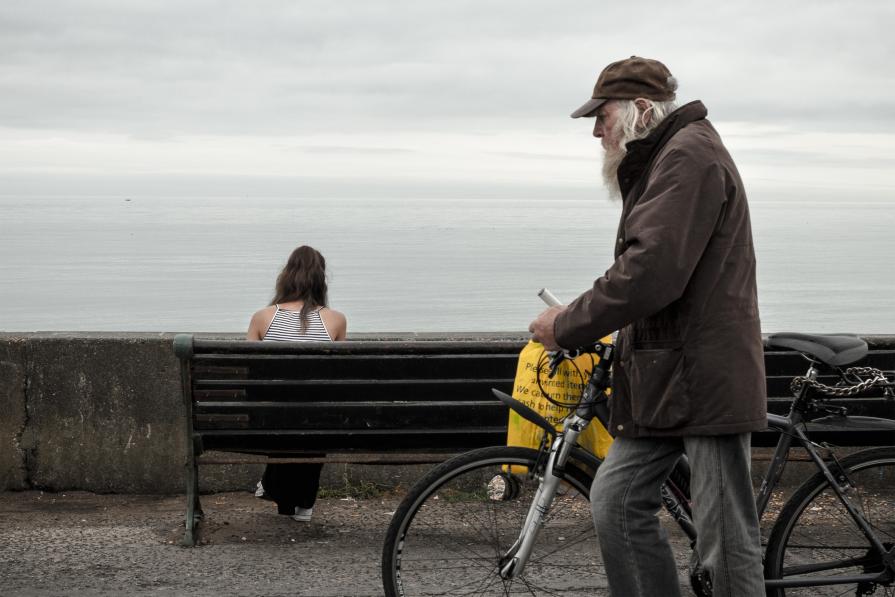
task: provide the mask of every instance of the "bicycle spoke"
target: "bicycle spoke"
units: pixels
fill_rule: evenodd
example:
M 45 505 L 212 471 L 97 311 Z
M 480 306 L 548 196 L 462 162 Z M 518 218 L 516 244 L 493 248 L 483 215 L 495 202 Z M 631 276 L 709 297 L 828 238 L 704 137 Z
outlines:
M 528 590 L 533 595 L 540 595 L 544 594 L 551 595 L 561 595 L 562 593 L 548 589 L 545 587 L 538 586 L 533 584 L 529 582 L 523 578 L 519 579 L 521 580 Z
M 428 562 L 470 562 L 483 570 L 490 571 L 492 563 L 496 565 L 496 561 L 483 556 L 466 546 L 460 546 L 463 550 L 455 548 L 456 542 L 449 543 L 442 539 L 435 539 L 438 545 L 446 551 L 457 555 L 453 561 L 440 553 L 438 557 L 420 558 L 414 558 L 402 559 L 402 566 L 413 565 L 422 565 Z M 462 567 L 458 566 L 439 566 L 438 569 L 447 570 L 452 569 L 459 569 Z M 433 537 L 427 537 L 428 540 L 433 540 Z
M 496 558 L 492 559 L 488 556 L 478 552 L 473 549 L 467 544 L 454 547 L 457 543 L 455 540 L 448 544 L 448 539 L 441 537 L 436 526 L 422 522 L 425 526 L 433 531 L 431 534 L 427 535 L 428 539 L 437 541 L 439 545 L 448 550 L 459 555 L 467 554 L 473 561 L 481 561 L 496 562 Z M 482 530 L 483 525 L 480 523 L 481 519 L 477 516 L 473 516 L 473 521 L 467 521 L 466 528 L 470 529 L 487 544 L 491 542 L 492 537 L 485 534 Z M 471 513 L 465 512 L 468 516 Z
M 506 473 L 508 465 L 532 467 L 533 461 L 496 458 L 478 463 L 458 460 L 459 473 L 451 473 L 451 467 L 445 467 L 445 479 L 428 481 L 437 484 L 422 497 L 412 498 L 417 505 L 404 531 L 403 543 L 384 550 L 386 556 L 399 548 L 401 566 L 395 570 L 406 595 L 521 595 L 531 597 L 535 595 L 601 595 L 606 583 L 598 577 L 598 549 L 587 498 L 590 481 L 586 476 L 570 485 L 567 479 L 562 481 L 564 493 L 556 497 L 554 505 L 544 518 L 526 567 L 513 579 L 501 579 L 499 572 L 500 559 L 518 538 L 539 484 L 539 479 L 520 476 L 507 478 L 507 487 L 495 486 L 493 481 Z M 531 450 L 516 448 L 484 449 L 483 454 L 537 454 Z M 410 513 L 402 510 L 401 516 L 407 517 Z M 389 569 L 384 569 L 384 581 Z
M 563 542 L 563 544 L 550 551 L 540 554 L 537 561 L 544 560 L 550 556 L 562 551 L 566 550 L 574 546 L 585 542 L 590 539 L 593 539 L 594 534 L 592 530 L 582 531 L 578 534 L 578 539 L 571 541 L 567 540 Z
M 533 589 L 530 583 L 524 578 L 520 578 L 521 583 L 524 585 L 527 590 L 533 597 L 537 597 L 537 594 Z
M 491 523 L 490 527 L 493 531 L 495 561 L 499 559 L 502 555 L 502 551 L 498 528 L 499 525 L 498 520 L 498 516 L 495 508 L 491 505 L 489 512 L 491 516 Z

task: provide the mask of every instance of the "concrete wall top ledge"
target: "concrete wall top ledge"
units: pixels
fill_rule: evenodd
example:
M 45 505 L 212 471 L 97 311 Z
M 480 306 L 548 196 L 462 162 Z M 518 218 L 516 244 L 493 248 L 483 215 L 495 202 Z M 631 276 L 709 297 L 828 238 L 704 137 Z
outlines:
M 121 331 L 100 332 L 90 331 L 58 331 L 6 332 L 0 331 L 0 341 L 11 342 L 31 340 L 113 340 L 117 341 L 164 340 L 172 340 L 178 333 L 192 333 L 196 338 L 221 340 L 239 340 L 245 337 L 243 333 L 213 332 L 143 332 Z M 521 331 L 503 332 L 469 332 L 374 332 L 349 334 L 349 340 L 364 341 L 498 341 L 515 340 L 524 341 L 530 339 L 530 334 Z M 866 340 L 872 348 L 895 348 L 895 334 L 856 334 Z M 766 339 L 771 333 L 766 333 L 762 335 Z
M 35 331 L 33 332 L 0 332 L 0 339 L 6 342 L 20 340 L 112 340 L 116 341 L 163 340 L 172 340 L 178 333 L 192 333 L 196 338 L 221 340 L 239 340 L 245 337 L 244 333 L 208 332 L 141 332 L 119 331 L 105 332 L 83 331 Z M 357 333 L 349 334 L 349 340 L 366 341 L 484 341 L 527 340 L 531 335 L 525 332 L 471 332 L 391 332 Z

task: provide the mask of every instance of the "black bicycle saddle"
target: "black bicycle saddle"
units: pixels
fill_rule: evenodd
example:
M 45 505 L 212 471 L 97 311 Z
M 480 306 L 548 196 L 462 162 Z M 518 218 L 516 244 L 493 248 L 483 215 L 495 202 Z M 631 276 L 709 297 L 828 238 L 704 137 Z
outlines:
M 819 335 L 795 333 L 778 333 L 768 336 L 767 341 L 768 346 L 772 348 L 784 348 L 798 351 L 810 356 L 830 366 L 841 366 L 850 364 L 863 358 L 868 352 L 868 347 L 865 341 L 857 336 L 846 334 L 833 334 Z

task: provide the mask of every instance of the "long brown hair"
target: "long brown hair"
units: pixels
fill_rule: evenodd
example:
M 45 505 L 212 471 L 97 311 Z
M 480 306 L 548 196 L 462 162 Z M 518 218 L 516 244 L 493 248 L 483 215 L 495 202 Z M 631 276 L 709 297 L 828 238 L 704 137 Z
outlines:
M 325 271 L 325 259 L 319 252 L 311 247 L 303 245 L 297 248 L 292 252 L 283 269 L 277 277 L 274 295 L 270 305 L 294 301 L 302 301 L 303 305 L 300 311 L 300 332 L 304 333 L 307 329 L 309 312 L 328 305 L 327 286 Z

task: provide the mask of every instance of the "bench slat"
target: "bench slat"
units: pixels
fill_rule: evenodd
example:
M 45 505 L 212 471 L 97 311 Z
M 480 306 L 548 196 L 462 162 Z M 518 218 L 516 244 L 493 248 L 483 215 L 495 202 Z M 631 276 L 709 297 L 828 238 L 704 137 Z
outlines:
M 435 340 L 365 341 L 351 340 L 335 343 L 329 342 L 254 342 L 211 340 L 193 337 L 190 348 L 194 358 L 206 354 L 273 355 L 283 354 L 334 355 L 406 355 L 447 354 L 517 354 L 528 341 L 522 340 L 485 340 L 481 341 L 459 340 L 451 340 L 439 341 Z
M 231 379 L 203 379 L 195 380 L 194 387 L 200 388 L 283 387 L 292 387 L 313 386 L 334 388 L 341 386 L 354 386 L 358 387 L 377 386 L 410 386 L 490 384 L 498 384 L 513 383 L 513 378 L 503 378 L 481 379 L 452 379 L 448 378 L 436 379 L 303 379 L 270 379 L 266 380 L 250 379 L 235 380 Z
M 276 354 L 269 355 L 253 354 L 221 354 L 209 353 L 207 354 L 195 354 L 193 360 L 196 364 L 207 362 L 235 362 L 240 363 L 247 362 L 269 364 L 280 362 L 290 363 L 307 361 L 314 362 L 321 362 L 325 361 L 340 362 L 350 361 L 353 365 L 367 361 L 399 362 L 407 360 L 408 355 L 404 354 Z M 473 361 L 485 358 L 496 361 L 505 360 L 512 362 L 515 366 L 519 356 L 518 352 L 501 354 L 487 353 L 466 352 L 454 354 L 423 354 L 413 355 L 414 360 L 433 361 Z
M 195 423 L 198 430 L 221 429 L 291 429 L 295 430 L 314 429 L 331 430 L 368 429 L 372 430 L 409 429 L 430 430 L 448 428 L 473 427 L 506 425 L 509 409 L 498 400 L 467 402 L 458 401 L 433 403 L 423 402 L 403 402 L 390 404 L 351 402 L 335 405 L 331 403 L 276 403 L 272 402 L 250 403 L 197 403 L 195 411 Z
M 331 450 L 342 451 L 412 452 L 459 451 L 503 443 L 506 439 L 506 426 L 497 427 L 451 428 L 424 431 L 412 429 L 365 430 L 361 429 L 339 430 L 238 430 L 204 431 L 201 435 L 202 446 L 207 450 L 219 450 L 261 454 L 278 454 L 323 453 Z
M 197 379 L 231 378 L 244 379 L 340 379 L 344 378 L 367 379 L 415 378 L 422 379 L 515 377 L 516 358 L 491 359 L 488 355 L 471 355 L 476 358 L 448 359 L 427 355 L 425 358 L 407 357 L 385 360 L 381 358 L 359 360 L 337 359 L 333 356 L 307 358 L 300 360 L 277 360 L 272 362 L 246 361 L 194 361 L 191 374 Z
M 491 388 L 507 392 L 512 391 L 512 380 L 501 381 L 487 380 L 462 384 L 430 384 L 426 383 L 395 385 L 384 384 L 363 386 L 343 385 L 275 386 L 250 386 L 236 389 L 244 393 L 240 395 L 229 394 L 239 400 L 250 401 L 303 402 L 310 401 L 328 401 L 334 403 L 358 401 L 388 403 L 399 401 L 425 400 L 429 402 L 458 401 L 476 401 L 492 397 Z M 198 397 L 207 390 L 196 390 Z M 229 395 L 221 394 L 221 401 Z

